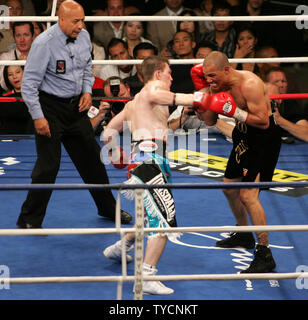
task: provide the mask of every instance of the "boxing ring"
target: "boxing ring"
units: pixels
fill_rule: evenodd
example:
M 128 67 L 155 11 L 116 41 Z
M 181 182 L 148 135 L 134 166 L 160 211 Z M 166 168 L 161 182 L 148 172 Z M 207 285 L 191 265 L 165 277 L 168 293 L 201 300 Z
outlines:
M 169 150 L 173 179 L 173 183 L 167 186 L 129 185 L 121 184 L 125 179 L 125 170 L 116 170 L 110 165 L 106 165 L 111 185 L 88 185 L 82 183 L 68 156 L 64 150 L 56 185 L 30 185 L 30 175 L 36 157 L 34 138 L 30 136 L 0 136 L 0 199 L 2 215 L 0 234 L 0 296 L 5 300 L 33 299 L 114 300 L 162 300 L 166 299 L 179 300 L 294 300 L 308 300 L 308 257 L 305 253 L 308 239 L 307 209 L 308 205 L 308 153 L 306 144 L 298 140 L 292 145 L 283 145 L 272 183 L 248 183 L 222 184 L 224 165 L 232 146 L 224 137 L 203 132 L 195 135 L 197 150 L 190 150 L 187 135 L 171 134 L 173 149 Z M 173 188 L 179 227 L 161 230 L 155 228 L 156 232 L 179 232 L 184 233 L 179 240 L 168 243 L 159 265 L 159 276 L 141 276 L 145 235 L 155 229 L 143 227 L 143 216 L 142 191 L 149 188 Z M 264 274 L 239 274 L 252 261 L 253 250 L 239 249 L 224 249 L 215 247 L 215 242 L 227 236 L 227 232 L 262 231 L 269 231 L 270 246 L 277 264 L 276 272 Z M 252 226 L 244 227 L 234 226 L 234 218 L 221 192 L 221 188 L 246 188 L 265 187 L 270 189 L 261 193 L 260 197 L 267 216 L 267 226 Z M 16 220 L 27 190 L 45 188 L 55 190 L 48 207 L 43 229 L 15 229 Z M 86 190 L 95 188 L 111 188 L 117 199 L 116 222 L 107 221 L 96 215 L 94 205 Z M 130 231 L 136 232 L 135 257 L 134 263 L 127 265 L 123 246 L 122 251 L 122 266 L 103 257 L 102 250 Z M 143 296 L 141 282 L 145 280 L 170 281 L 175 293 L 170 296 Z M 272 16 L 264 17 L 172 17 L 171 20 L 236 20 L 240 21 L 251 20 L 295 21 L 300 16 Z M 132 17 L 86 17 L 86 21 L 152 20 L 165 21 L 170 17 Z M 246 59 L 230 59 L 231 62 L 308 62 L 308 57 L 292 58 Z M 120 223 L 120 207 L 135 215 L 136 228 L 122 227 Z M 52 17 L 0 17 L 0 21 L 57 21 Z M 121 189 L 136 189 L 135 203 L 124 200 L 120 193 Z M 95 64 L 135 64 L 143 62 L 138 60 L 107 61 L 95 60 Z M 276 95 L 272 99 L 306 99 L 308 94 Z M 199 63 L 203 60 L 170 60 L 170 63 Z M 0 61 L 1 64 L 24 64 L 26 61 Z M 132 293 L 133 281 L 138 289 Z M 302 15 L 300 19 L 308 19 L 308 16 Z M 178 146 L 187 147 L 184 151 Z

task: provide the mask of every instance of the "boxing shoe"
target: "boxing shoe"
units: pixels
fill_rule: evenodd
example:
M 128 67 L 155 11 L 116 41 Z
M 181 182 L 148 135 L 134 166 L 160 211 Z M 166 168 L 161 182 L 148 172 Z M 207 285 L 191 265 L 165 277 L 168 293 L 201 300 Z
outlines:
M 144 281 L 143 284 L 143 293 L 145 294 L 162 295 L 166 295 L 174 293 L 174 290 L 165 286 L 162 282 L 158 281 Z
M 149 294 L 158 295 L 166 295 L 174 293 L 174 290 L 165 286 L 162 282 L 158 281 L 143 281 L 143 294 L 146 294 L 151 295 Z M 158 271 L 157 269 L 148 265 L 144 263 L 143 266 L 143 275 L 146 276 L 154 276 Z M 135 292 L 135 287 L 134 285 L 133 292 Z
M 253 249 L 255 246 L 255 240 L 253 234 L 250 232 L 245 232 L 237 233 L 233 232 L 235 233 L 231 233 L 229 237 L 225 239 L 217 241 L 216 244 L 217 247 L 226 248 L 231 248 L 242 247 L 248 249 Z
M 241 273 L 264 273 L 271 272 L 276 266 L 276 264 L 274 260 L 270 249 L 264 245 L 260 245 L 258 244 L 254 252 L 254 258 L 249 267 L 245 270 L 241 271 Z
M 124 224 L 129 224 L 132 220 L 132 216 L 127 212 L 121 209 L 120 216 L 121 214 L 121 223 Z M 108 219 L 115 221 L 115 212 L 112 214 L 108 214 L 108 216 L 105 212 L 105 214 L 99 211 L 98 214 L 99 215 Z
M 116 261 L 121 263 L 122 261 L 122 253 L 121 240 L 120 240 L 108 247 L 103 251 L 104 256 L 109 259 L 116 260 Z M 130 263 L 133 259 L 130 255 L 126 254 L 126 259 L 127 263 Z M 128 248 L 126 248 L 126 252 L 132 250 L 134 246 L 133 245 Z

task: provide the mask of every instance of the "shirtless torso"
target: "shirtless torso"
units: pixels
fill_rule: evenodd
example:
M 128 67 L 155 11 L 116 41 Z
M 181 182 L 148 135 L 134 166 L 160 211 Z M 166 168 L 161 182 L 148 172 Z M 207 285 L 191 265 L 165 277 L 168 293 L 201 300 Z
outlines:
M 239 71 L 229 67 L 227 74 L 223 71 L 218 71 L 214 65 L 204 68 L 205 77 L 210 86 L 201 91 L 207 91 L 211 93 L 215 93 L 224 91 L 230 93 L 236 102 L 237 107 L 248 112 L 248 117 L 246 123 L 252 126 L 265 129 L 269 126 L 269 117 L 272 113 L 271 110 L 270 101 L 266 85 L 264 83 L 258 76 L 251 72 L 247 71 Z M 212 125 L 217 121 L 217 114 L 209 110 L 207 113 L 206 117 L 203 117 L 207 124 Z
M 152 91 L 161 90 L 159 89 L 163 84 L 159 81 L 151 81 L 137 94 L 133 100 L 126 105 L 125 109 L 125 119 L 128 123 L 134 140 L 149 139 L 159 139 L 166 140 L 168 133 L 168 125 L 167 123 L 169 115 L 169 109 L 165 105 L 161 105 L 158 97 L 154 97 L 155 101 L 151 98 L 153 94 Z

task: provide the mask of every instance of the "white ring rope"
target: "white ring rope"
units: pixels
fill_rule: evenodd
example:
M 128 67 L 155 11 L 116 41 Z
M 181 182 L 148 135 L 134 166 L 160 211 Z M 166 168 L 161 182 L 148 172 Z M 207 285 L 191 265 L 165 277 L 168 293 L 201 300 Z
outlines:
M 230 58 L 229 61 L 231 63 L 278 63 L 276 62 L 283 63 L 308 63 L 308 57 L 280 57 L 278 58 L 242 58 L 234 59 Z M 143 60 L 137 59 L 132 59 L 128 60 L 92 60 L 93 65 L 130 65 L 141 64 Z M 174 65 L 185 64 L 195 64 L 202 63 L 205 59 L 169 59 L 169 63 Z M 26 65 L 26 60 L 0 60 L 0 65 Z
M 218 281 L 235 280 L 271 280 L 304 278 L 308 278 L 308 272 L 295 272 L 293 273 L 270 273 L 232 274 L 206 274 L 184 275 L 165 275 L 147 276 L 143 276 L 143 281 L 185 281 L 208 280 Z M 135 276 L 71 276 L 73 277 L 64 276 L 62 277 L 23 277 L 1 278 L 2 283 L 8 282 L 11 284 L 56 283 L 88 282 L 122 282 L 124 281 L 131 282 L 135 281 Z
M 85 22 L 95 22 L 108 21 L 112 22 L 133 21 L 154 21 L 158 22 L 163 21 L 250 21 L 304 21 L 308 20 L 308 15 L 301 14 L 303 15 L 279 15 L 257 16 L 191 16 L 85 16 Z M 28 21 L 49 22 L 57 22 L 58 17 L 44 16 L 2 16 L 0 18 L 0 22 Z
M 161 228 L 144 228 L 144 233 L 156 232 L 167 233 L 182 232 L 180 233 L 189 232 L 211 232 L 215 233 L 232 232 L 259 232 L 263 231 L 269 232 L 298 231 L 308 231 L 308 225 L 273 225 L 259 226 L 255 225 L 253 226 L 225 226 L 203 227 L 187 227 Z M 138 232 L 137 228 L 65 228 L 50 228 L 48 229 L 0 229 L 0 236 L 13 236 L 36 235 L 87 235 L 100 234 L 123 233 Z

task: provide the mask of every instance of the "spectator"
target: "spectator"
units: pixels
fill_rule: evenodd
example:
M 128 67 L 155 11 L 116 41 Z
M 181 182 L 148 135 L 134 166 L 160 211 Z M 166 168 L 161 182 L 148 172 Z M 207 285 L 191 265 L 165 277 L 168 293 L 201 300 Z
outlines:
M 268 45 L 274 41 L 274 35 L 273 30 L 276 26 L 276 22 L 266 21 L 261 21 L 255 22 L 257 21 L 245 22 L 239 21 L 234 23 L 234 26 L 237 30 L 244 27 L 248 26 L 255 29 L 256 36 L 259 40 L 259 45 L 263 46 Z M 240 5 L 232 7 L 232 15 L 239 16 L 250 16 L 254 17 L 255 16 L 270 15 L 273 13 L 271 9 L 269 4 L 264 0 L 244 0 Z
M 258 48 L 256 52 L 256 57 L 259 58 L 277 58 L 281 55 L 278 54 L 277 48 L 276 50 L 273 46 L 264 46 L 259 48 Z M 276 67 L 280 67 L 281 66 L 280 62 L 273 62 L 269 63 L 257 63 L 258 69 L 258 74 L 265 82 L 265 76 L 267 72 L 270 68 Z M 299 86 L 294 78 L 290 76 L 286 73 L 288 84 L 288 93 L 296 93 L 300 92 Z M 301 99 L 300 104 L 302 104 L 302 100 Z
M 279 56 L 277 50 L 272 46 L 261 46 L 263 47 L 259 47 L 256 51 L 256 58 L 278 58 Z M 266 80 L 265 77 L 266 72 L 271 68 L 274 67 L 279 67 L 281 63 L 277 62 L 271 62 L 269 63 L 257 63 L 258 71 L 258 76 L 264 81 Z
M 176 21 L 152 21 L 148 23 L 148 37 L 156 47 L 160 50 L 166 46 L 168 42 L 172 39 L 176 30 Z M 154 16 L 177 16 L 185 9 L 182 5 L 184 0 L 165 0 L 166 6 L 161 10 L 157 12 Z
M 17 2 L 19 2 L 21 3 L 22 9 L 22 15 L 27 16 L 35 16 L 36 14 L 36 13 L 33 2 L 32 0 L 21 0 Z M 12 8 L 11 10 L 14 16 L 18 16 L 19 15 L 20 7 L 19 3 L 18 3 L 15 1 L 10 1 L 8 6 Z M 6 0 L 0 0 L 0 5 L 7 5 L 6 3 L 9 1 Z
M 236 38 L 236 34 L 235 30 L 232 26 L 233 22 L 229 21 L 213 21 L 214 26 L 214 30 L 204 35 L 203 40 L 208 40 L 212 42 L 216 45 L 216 50 L 225 53 L 229 58 L 233 58 L 235 50 Z M 214 5 L 211 11 L 211 16 L 230 16 L 231 8 L 228 2 L 222 0 L 214 2 Z
M 124 32 L 124 22 L 117 22 L 101 21 L 99 22 L 95 22 L 93 27 L 94 31 L 94 41 L 105 48 L 107 47 L 112 38 L 123 38 Z M 124 16 L 124 0 L 108 0 L 107 5 L 106 12 L 107 16 Z
M 294 136 L 304 141 L 308 142 L 308 110 L 300 105 L 297 100 L 291 100 L 285 99 L 278 102 L 277 107 L 274 113 L 276 123 L 282 128 L 282 136 L 286 136 L 288 132 L 289 133 Z M 284 94 L 288 92 L 288 83 L 286 75 L 282 69 L 278 67 L 275 67 L 268 70 L 266 74 L 266 81 L 271 84 L 277 86 L 279 94 Z M 285 139 L 281 140 L 285 142 Z
M 184 30 L 181 30 L 176 32 L 173 38 L 173 49 L 179 59 L 194 59 L 194 49 L 196 45 L 196 43 L 194 40 L 192 33 L 189 32 Z
M 53 0 L 42 0 L 38 1 L 33 1 L 34 8 L 36 12 L 37 15 L 45 15 L 50 16 L 52 11 L 53 4 Z M 55 14 L 57 15 L 58 10 L 61 4 L 64 0 L 57 0 L 56 6 L 56 10 Z
M 44 23 L 40 22 L 33 21 L 32 23 L 34 27 L 34 35 L 33 40 L 40 34 L 44 31 L 46 30 L 46 25 Z
M 200 7 L 195 9 L 196 12 L 201 16 L 211 16 L 211 12 L 213 5 L 213 0 L 204 0 L 200 2 Z M 200 21 L 200 25 L 201 33 L 206 33 L 210 32 L 214 30 L 214 26 L 213 22 L 209 21 Z
M 13 23 L 11 21 L 10 24 L 10 28 L 8 29 L 2 29 L 1 32 L 3 36 L 3 38 L 0 43 L 0 54 L 9 50 L 11 46 L 15 44 L 14 39 L 12 33 L 12 27 Z M 9 7 L 9 15 L 13 17 L 18 16 L 23 16 L 24 14 L 24 9 L 21 0 L 5 0 L 3 4 Z M 2 71 L 1 69 L 1 73 L 2 75 Z
M 150 56 L 159 54 L 158 53 L 158 51 L 156 47 L 149 43 L 144 42 L 139 44 L 135 46 L 133 53 L 133 58 L 139 60 L 143 60 Z M 141 64 L 135 65 L 137 70 L 136 74 L 123 80 L 129 85 L 130 89 L 131 95 L 134 96 L 142 89 L 143 85 L 143 79 L 141 71 Z
M 0 102 L 0 134 L 26 134 L 33 133 L 32 120 L 25 104 L 19 101 L 15 102 Z M 21 86 L 23 74 L 23 66 L 5 66 L 3 72 L 3 77 L 5 81 L 7 87 L 10 91 L 2 95 L 2 97 L 14 97 L 21 98 Z
M 136 67 L 130 64 L 128 65 L 108 65 L 103 68 L 102 69 L 99 75 L 100 78 L 104 80 L 112 76 L 118 76 L 123 79 L 131 76 L 136 73 Z M 128 51 L 128 46 L 126 42 L 121 39 L 113 38 L 108 45 L 107 50 L 110 60 L 130 60 L 131 58 Z
M 173 81 L 171 87 L 171 91 L 173 92 L 188 93 L 192 93 L 194 90 L 194 85 L 190 76 L 191 64 L 175 64 L 170 67 L 172 71 Z M 194 59 L 194 50 L 196 43 L 194 42 L 192 34 L 186 31 L 179 31 L 174 34 L 173 40 L 173 50 L 175 51 L 176 55 L 179 59 Z
M 215 44 L 209 41 L 205 40 L 198 43 L 197 44 L 195 48 L 195 58 L 198 59 L 202 59 L 206 58 L 207 55 L 211 52 L 215 50 L 216 48 Z
M 93 30 L 93 24 L 91 23 L 85 23 L 85 27 L 88 32 L 90 36 L 92 48 L 91 51 L 92 59 L 95 60 L 104 60 L 106 59 L 106 55 L 105 48 L 95 42 L 94 43 L 93 37 L 94 39 Z M 98 78 L 99 78 L 101 70 L 103 69 L 104 65 L 93 64 L 93 75 Z
M 170 39 L 167 44 L 160 50 L 159 55 L 168 59 L 172 59 L 176 58 L 176 54 L 173 49 L 173 39 Z
M 134 0 L 126 0 L 127 4 L 132 3 L 130 4 L 137 5 L 140 10 L 144 15 L 148 15 L 151 16 L 158 12 L 159 10 L 163 9 L 165 5 L 165 1 L 163 0 L 154 0 L 138 1 L 138 2 Z
M 91 113 L 88 113 L 92 125 L 95 131 L 95 135 L 100 135 L 102 131 L 112 118 L 122 110 L 127 101 L 107 101 L 103 99 L 99 102 L 98 110 L 98 114 L 91 118 Z M 130 93 L 130 89 L 129 85 L 120 78 L 116 76 L 112 76 L 105 81 L 103 85 L 104 96 L 110 98 L 114 97 L 118 97 L 129 98 L 131 94 Z
M 252 28 L 243 26 L 238 33 L 237 38 L 236 48 L 233 59 L 251 58 L 255 58 L 256 54 L 256 46 L 258 41 L 255 34 L 253 29 Z M 234 69 L 241 70 L 245 70 L 253 72 L 257 74 L 258 72 L 258 68 L 256 64 L 254 63 L 233 63 L 235 64 L 231 64 Z
M 23 66 L 16 66 L 10 65 L 12 66 L 5 66 L 3 70 L 3 76 L 7 89 L 12 90 L 4 95 L 6 96 L 10 96 L 15 95 L 13 96 L 21 97 L 21 88 L 23 73 Z
M 300 56 L 305 53 L 303 50 L 303 34 L 300 30 L 296 29 L 296 25 L 294 22 L 286 21 L 253 21 L 251 22 L 235 22 L 235 28 L 237 29 L 243 25 L 247 25 L 253 26 L 260 46 L 270 45 L 276 47 L 281 56 Z M 274 4 L 270 1 L 262 0 L 247 0 L 242 2 L 242 4 L 238 6 L 232 7 L 232 15 L 239 16 L 253 16 L 280 15 L 290 15 L 294 14 L 294 10 L 292 6 L 286 6 Z
M 26 60 L 28 56 L 33 40 L 34 34 L 34 25 L 30 22 L 14 22 L 12 27 L 13 33 L 13 37 L 15 41 L 16 45 L 16 49 L 11 49 L 10 51 L 2 53 L 0 56 L 0 60 Z M 3 66 L 0 66 L 0 84 L 3 89 L 7 90 L 3 77 Z
M 178 21 L 177 24 L 177 30 L 175 31 L 179 31 L 183 30 L 188 32 L 192 34 L 194 38 L 194 40 L 197 44 L 200 40 L 200 29 L 199 22 L 197 21 Z M 197 16 L 197 15 L 194 11 L 186 9 L 181 12 L 180 16 Z
M 24 9 L 23 14 L 26 16 L 35 16 L 36 14 L 33 2 L 33 0 L 22 0 L 22 4 Z
M 124 24 L 124 35 L 123 40 L 127 42 L 130 56 L 133 56 L 133 53 L 134 47 L 140 43 L 144 42 L 153 43 L 149 40 L 143 37 L 146 33 L 146 22 L 142 21 L 126 21 Z
M 137 15 L 141 14 L 141 12 L 139 8 L 135 6 L 131 5 L 127 5 L 129 6 L 125 6 L 124 9 L 124 15 L 126 16 L 133 15 Z

